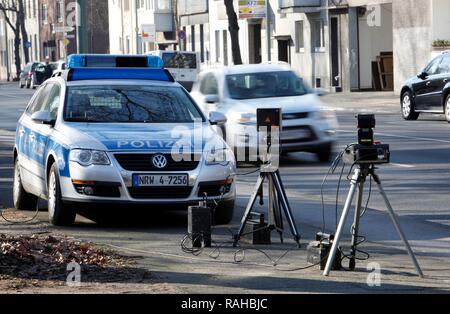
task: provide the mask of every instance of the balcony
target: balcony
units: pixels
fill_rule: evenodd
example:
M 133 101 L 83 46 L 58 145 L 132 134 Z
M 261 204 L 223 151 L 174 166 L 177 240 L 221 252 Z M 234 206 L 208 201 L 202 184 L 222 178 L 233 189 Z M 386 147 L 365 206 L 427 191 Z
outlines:
M 282 9 L 295 8 L 306 9 L 304 10 L 310 9 L 314 10 L 322 6 L 325 7 L 327 2 L 328 1 L 328 8 L 340 8 L 349 6 L 349 1 L 347 0 L 279 0 L 279 8 Z M 358 6 L 355 4 L 351 6 Z
M 200 14 L 207 13 L 208 11 L 208 0 L 178 0 L 178 14 L 181 16 Z
M 284 9 L 298 7 L 302 7 L 306 8 L 311 7 L 320 7 L 322 3 L 322 0 L 279 0 L 279 7 L 280 9 Z

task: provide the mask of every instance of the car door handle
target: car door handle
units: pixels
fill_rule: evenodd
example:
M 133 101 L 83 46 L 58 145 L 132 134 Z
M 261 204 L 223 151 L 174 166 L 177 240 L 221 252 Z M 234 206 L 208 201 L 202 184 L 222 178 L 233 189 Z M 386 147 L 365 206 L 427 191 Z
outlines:
M 444 79 L 443 82 L 446 83 L 450 80 L 448 79 Z
M 37 137 L 33 134 L 32 133 L 29 137 L 31 138 L 29 139 L 35 140 L 36 138 Z

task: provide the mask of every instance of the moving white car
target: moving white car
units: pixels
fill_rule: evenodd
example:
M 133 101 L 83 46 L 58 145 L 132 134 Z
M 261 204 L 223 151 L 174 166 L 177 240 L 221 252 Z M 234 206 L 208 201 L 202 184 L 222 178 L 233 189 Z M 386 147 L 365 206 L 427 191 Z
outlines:
M 257 65 L 243 65 L 206 70 L 200 74 L 198 82 L 194 85 L 191 95 L 202 108 L 205 114 L 212 112 L 220 112 L 226 115 L 228 121 L 222 128 L 223 136 L 233 149 L 239 161 L 254 161 L 254 156 L 248 152 L 256 151 L 258 144 L 256 129 L 256 112 L 258 108 L 282 108 L 283 116 L 283 126 L 281 134 L 282 153 L 286 154 L 290 152 L 314 152 L 322 163 L 330 160 L 336 137 L 337 120 L 335 114 L 324 105 L 314 91 L 306 86 L 302 79 L 295 74 L 287 64 L 259 64 Z M 244 150 L 248 151 L 243 160 L 237 153 Z
M 200 52 L 174 51 L 163 51 L 159 50 L 148 53 L 151 55 L 160 57 L 164 63 L 164 67 L 169 70 L 172 75 L 176 81 L 189 91 L 191 91 L 193 84 L 197 81 L 200 70 Z

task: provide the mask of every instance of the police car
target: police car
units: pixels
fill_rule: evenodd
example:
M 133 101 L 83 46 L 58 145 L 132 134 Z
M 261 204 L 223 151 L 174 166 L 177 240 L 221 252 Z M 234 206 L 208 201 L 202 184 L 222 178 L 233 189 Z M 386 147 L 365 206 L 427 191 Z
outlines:
M 187 205 L 196 204 L 205 198 L 218 205 L 215 212 L 215 223 L 227 223 L 232 219 L 235 197 L 235 159 L 227 144 L 214 132 L 212 125 L 226 124 L 226 118 L 222 114 L 212 112 L 207 119 L 184 88 L 175 82 L 159 57 L 149 56 L 73 55 L 67 59 L 68 69 L 61 76 L 48 79 L 34 95 L 25 112 L 18 122 L 14 152 L 15 169 L 13 194 L 14 204 L 17 210 L 35 208 L 39 198 L 48 199 L 49 221 L 55 225 L 73 225 L 77 211 L 99 205 L 146 205 L 149 211 L 170 205 L 185 209 Z

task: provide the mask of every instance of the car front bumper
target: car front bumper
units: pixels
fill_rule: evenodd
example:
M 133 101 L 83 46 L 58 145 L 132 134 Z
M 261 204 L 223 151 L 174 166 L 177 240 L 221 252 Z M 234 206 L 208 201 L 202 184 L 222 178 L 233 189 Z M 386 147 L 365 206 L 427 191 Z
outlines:
M 208 200 L 234 201 L 236 196 L 235 178 L 236 174 L 235 164 L 231 162 L 226 165 L 207 165 L 201 160 L 197 168 L 190 171 L 161 171 L 157 172 L 135 171 L 127 171 L 122 168 L 112 154 L 109 154 L 111 165 L 103 166 L 97 165 L 86 167 L 82 166 L 75 162 L 70 162 L 70 177 L 61 177 L 60 181 L 62 198 L 65 203 L 94 204 L 128 204 L 132 205 L 153 204 L 169 205 L 174 204 L 192 205 L 204 199 L 206 191 Z M 189 186 L 181 187 L 163 187 L 146 189 L 133 187 L 133 174 L 157 174 L 187 174 L 189 178 Z M 86 187 L 91 188 L 95 193 L 88 195 L 83 191 Z

